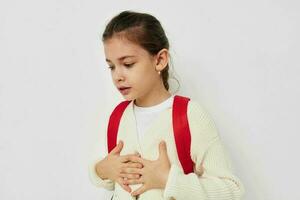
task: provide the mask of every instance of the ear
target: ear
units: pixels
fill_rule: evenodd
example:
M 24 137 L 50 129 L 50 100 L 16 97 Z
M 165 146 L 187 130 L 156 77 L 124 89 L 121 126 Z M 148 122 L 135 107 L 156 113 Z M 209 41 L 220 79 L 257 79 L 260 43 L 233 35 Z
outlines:
M 156 65 L 155 67 L 156 71 L 161 71 L 167 66 L 169 59 L 169 53 L 168 49 L 164 48 L 162 49 L 157 53 L 155 63 L 156 61 Z

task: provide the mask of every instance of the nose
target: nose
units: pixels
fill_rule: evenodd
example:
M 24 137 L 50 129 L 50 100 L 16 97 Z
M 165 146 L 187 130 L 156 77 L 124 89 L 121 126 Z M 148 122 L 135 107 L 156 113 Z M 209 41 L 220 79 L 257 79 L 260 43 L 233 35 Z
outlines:
M 123 74 L 122 69 L 118 69 L 118 67 L 116 67 L 115 70 L 114 75 L 113 73 L 114 79 L 116 82 L 124 81 L 125 80 L 124 73 Z
M 117 80 L 118 82 L 123 81 L 124 81 L 124 77 L 119 77 Z

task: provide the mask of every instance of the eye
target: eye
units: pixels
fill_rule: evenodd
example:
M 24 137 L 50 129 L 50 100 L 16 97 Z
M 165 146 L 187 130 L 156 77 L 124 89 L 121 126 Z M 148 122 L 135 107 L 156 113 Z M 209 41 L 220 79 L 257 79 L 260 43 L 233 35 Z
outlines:
M 124 64 L 124 66 L 128 67 L 128 68 L 133 66 L 135 63 L 130 63 L 132 64 Z
M 114 66 L 109 66 L 108 68 L 111 70 L 115 69 L 114 68 Z

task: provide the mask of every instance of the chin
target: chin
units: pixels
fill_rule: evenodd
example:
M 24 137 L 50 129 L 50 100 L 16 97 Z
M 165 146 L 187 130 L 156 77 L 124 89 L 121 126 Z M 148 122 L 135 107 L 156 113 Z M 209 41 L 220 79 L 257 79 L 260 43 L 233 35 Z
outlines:
M 129 95 L 123 95 L 123 98 L 126 100 L 130 101 L 135 99 L 133 96 Z

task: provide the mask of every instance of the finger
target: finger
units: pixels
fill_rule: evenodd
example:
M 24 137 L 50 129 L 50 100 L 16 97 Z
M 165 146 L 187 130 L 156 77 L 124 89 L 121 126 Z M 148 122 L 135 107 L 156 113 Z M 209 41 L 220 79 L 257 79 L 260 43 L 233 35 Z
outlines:
M 140 163 L 136 163 L 134 162 L 129 161 L 131 162 L 126 162 L 128 163 L 124 164 L 124 167 L 129 168 L 141 168 L 144 166 Z
M 126 191 L 130 193 L 131 191 L 131 187 L 130 189 L 129 185 L 123 184 L 121 184 L 121 187 Z
M 136 179 L 140 178 L 141 175 L 139 174 L 133 173 L 135 174 L 121 173 L 120 172 L 120 177 L 124 178 L 124 180 L 129 179 Z
M 120 173 L 124 173 L 135 174 L 133 173 L 138 174 L 142 174 L 142 169 L 136 168 L 130 168 L 122 167 Z
M 111 154 L 119 154 L 121 151 L 124 145 L 123 141 L 121 139 L 115 147 L 114 147 L 110 153 Z
M 136 151 L 132 154 L 127 154 L 127 156 L 134 156 L 141 157 L 141 154 Z M 125 156 L 126 156 L 126 155 L 125 154 Z
M 135 151 L 135 154 L 140 157 L 141 157 L 141 154 L 137 151 Z
M 128 158 L 127 159 L 132 162 L 139 163 L 143 164 L 144 166 L 144 163 L 146 160 L 140 157 L 136 156 L 128 156 Z
M 118 178 L 117 181 L 122 188 L 126 191 L 130 193 L 131 192 L 131 188 L 126 184 L 125 184 L 123 179 L 122 178 Z
M 144 183 L 142 179 L 126 179 L 128 180 L 124 180 L 124 184 L 130 185 L 137 184 L 143 184 Z
M 144 185 L 142 186 L 130 194 L 133 196 L 136 196 L 141 194 L 145 192 L 146 190 L 146 186 Z
M 129 155 L 124 155 L 120 156 L 120 157 L 121 162 L 125 162 L 123 163 L 128 162 L 129 162 L 131 157 L 135 157 L 140 158 L 135 154 L 127 154 Z
M 165 141 L 161 141 L 159 144 L 159 153 L 160 157 L 163 156 L 167 156 L 167 147 Z

